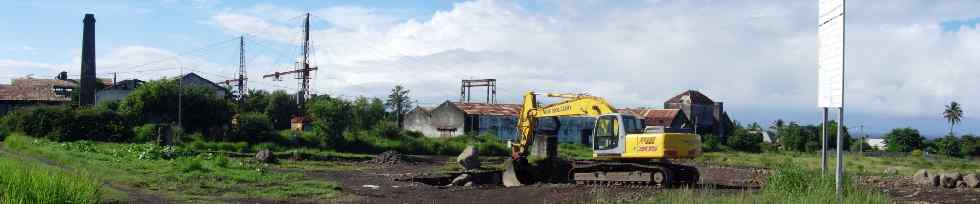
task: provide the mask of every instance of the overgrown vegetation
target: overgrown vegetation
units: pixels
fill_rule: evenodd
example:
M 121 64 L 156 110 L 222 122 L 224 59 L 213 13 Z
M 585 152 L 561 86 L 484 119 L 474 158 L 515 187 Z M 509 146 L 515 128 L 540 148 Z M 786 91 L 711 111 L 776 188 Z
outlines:
M 290 198 L 301 197 L 312 200 L 333 198 L 339 194 L 339 187 L 334 183 L 322 181 L 307 181 L 301 172 L 273 172 L 269 166 L 246 159 L 242 160 L 228 157 L 221 154 L 199 153 L 180 146 L 162 147 L 151 144 L 128 144 L 89 142 L 85 141 L 60 143 L 41 139 L 36 139 L 14 134 L 4 142 L 9 149 L 15 152 L 38 156 L 69 168 L 86 173 L 86 177 L 153 191 L 173 198 L 213 200 L 254 197 L 260 195 L 265 198 Z M 272 192 L 267 189 L 277 189 Z
M 115 112 L 89 108 L 73 108 L 65 106 L 44 106 L 40 107 L 24 108 L 12 112 L 0 119 L 0 126 L 16 131 L 57 141 L 66 141 L 87 140 L 121 142 L 127 142 L 131 140 L 133 134 L 130 128 L 130 123 L 122 116 Z
M 102 194 L 100 182 L 92 179 L 87 176 L 72 172 L 68 172 L 39 164 L 12 159 L 1 153 L 5 157 L 0 157 L 0 203 L 13 204 L 58 203 L 100 203 Z
M 815 176 L 820 172 L 798 166 L 792 165 L 783 165 L 776 169 L 774 175 L 770 176 L 766 186 L 758 193 L 723 194 L 706 189 L 674 189 L 668 190 L 650 200 L 642 201 L 637 203 L 765 203 L 843 203 L 866 204 L 879 204 L 892 203 L 886 194 L 857 188 L 853 181 L 845 178 L 844 186 L 845 192 L 843 197 L 836 196 L 834 188 L 834 178 L 830 176 Z
M 952 158 L 927 158 L 920 156 L 869 157 L 852 154 L 846 154 L 845 172 L 852 173 L 856 175 L 879 175 L 887 169 L 894 169 L 901 175 L 912 175 L 916 170 L 923 169 L 963 172 L 975 172 L 980 173 L 980 164 L 968 159 Z M 750 153 L 724 152 L 709 152 L 693 161 L 706 164 L 723 165 L 774 168 L 778 168 L 785 163 L 790 163 L 805 168 L 820 169 L 820 155 L 816 153 L 782 152 Z M 827 163 L 831 167 L 835 165 L 833 159 Z

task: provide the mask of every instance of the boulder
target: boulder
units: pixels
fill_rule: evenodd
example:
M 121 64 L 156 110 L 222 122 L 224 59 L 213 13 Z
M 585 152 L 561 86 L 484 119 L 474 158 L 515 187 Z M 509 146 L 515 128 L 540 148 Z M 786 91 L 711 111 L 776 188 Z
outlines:
M 254 157 L 255 160 L 262 163 L 277 163 L 277 160 L 275 156 L 271 150 L 266 149 L 258 152 Z
M 478 149 L 472 145 L 468 145 L 461 153 L 457 158 L 457 162 L 462 166 L 464 171 L 469 171 L 478 170 L 480 167 L 480 162 L 479 158 Z
M 463 186 L 470 187 L 470 186 L 474 186 L 476 184 L 472 181 L 468 181 L 470 182 L 466 182 Z
M 948 173 L 949 172 L 940 174 L 940 184 L 942 187 L 951 188 L 955 188 L 958 181 L 962 180 L 962 175 L 956 172 Z
M 897 169 L 893 167 L 888 167 L 890 168 L 885 169 L 883 173 L 883 174 L 888 175 L 896 175 L 897 173 Z
M 962 180 L 958 181 L 956 183 L 956 188 L 965 188 L 967 187 L 966 183 Z
M 929 171 L 925 169 L 921 169 L 914 174 L 912 178 L 914 183 L 918 185 L 929 186 L 936 186 L 939 184 L 939 180 L 938 176 L 931 173 Z
M 970 173 L 972 174 L 968 174 L 963 177 L 963 180 L 966 185 L 966 187 L 971 188 L 976 188 L 980 187 L 980 177 L 977 176 L 979 175 L 974 174 Z
M 472 181 L 472 176 L 464 173 L 465 174 L 462 174 L 453 179 L 450 184 L 446 185 L 449 186 L 462 186 L 466 184 L 467 183 Z

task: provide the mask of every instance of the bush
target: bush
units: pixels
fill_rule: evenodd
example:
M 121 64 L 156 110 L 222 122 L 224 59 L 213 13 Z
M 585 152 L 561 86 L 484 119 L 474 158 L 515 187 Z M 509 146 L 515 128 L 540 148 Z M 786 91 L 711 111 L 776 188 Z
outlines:
M 761 149 L 760 144 L 763 142 L 761 133 L 751 133 L 748 129 L 742 128 L 736 128 L 733 134 L 728 138 L 726 142 L 727 146 L 733 149 L 738 151 L 753 152 L 759 152 Z
M 48 106 L 16 110 L 3 118 L 3 126 L 11 130 L 23 132 L 29 135 L 46 138 L 57 141 L 93 140 L 97 141 L 120 142 L 132 140 L 132 131 L 127 120 L 114 111 L 107 111 L 90 108 L 73 109 L 67 106 Z
M 133 141 L 139 143 L 151 142 L 156 140 L 157 128 L 157 124 L 149 123 L 147 124 L 143 124 L 145 125 L 135 127 L 133 131 L 135 135 L 135 136 Z
M 897 128 L 892 130 L 883 137 L 887 150 L 891 152 L 909 152 L 915 149 L 920 149 L 924 147 L 924 138 L 920 135 L 918 130 L 908 127 L 904 128 Z
M 0 127 L 0 141 L 4 141 L 7 136 L 9 133 L 9 132 L 6 128 Z
M 233 141 L 237 142 L 244 141 L 252 143 L 257 143 L 265 141 L 271 141 L 274 139 L 272 122 L 265 114 L 256 112 L 247 112 L 239 115 L 238 120 L 238 126 L 232 134 L 229 134 L 227 141 Z

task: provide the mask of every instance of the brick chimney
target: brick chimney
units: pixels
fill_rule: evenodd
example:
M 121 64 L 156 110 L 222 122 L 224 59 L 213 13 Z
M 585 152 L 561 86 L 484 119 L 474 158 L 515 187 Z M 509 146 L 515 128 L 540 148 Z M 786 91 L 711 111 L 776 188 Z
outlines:
M 94 14 L 85 14 L 83 22 L 84 23 L 83 30 L 83 40 L 81 61 L 80 92 L 79 101 L 81 105 L 93 105 L 95 101 L 95 90 L 97 85 L 96 80 L 95 44 L 95 21 Z

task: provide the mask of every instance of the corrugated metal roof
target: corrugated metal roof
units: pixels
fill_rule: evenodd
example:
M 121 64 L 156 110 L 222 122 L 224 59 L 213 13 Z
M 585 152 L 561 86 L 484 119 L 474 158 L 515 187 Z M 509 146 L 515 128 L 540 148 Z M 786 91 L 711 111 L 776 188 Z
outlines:
M 11 85 L 0 85 L 0 100 L 13 101 L 50 101 L 63 102 L 72 101 L 69 97 L 56 94 L 53 89 L 56 88 L 76 88 L 79 86 L 74 81 L 53 79 L 18 78 L 13 80 Z
M 513 104 L 491 104 L 483 103 L 451 102 L 451 104 L 463 111 L 467 114 L 474 115 L 497 115 L 516 116 L 520 113 L 521 109 L 521 105 Z
M 641 108 L 637 109 L 619 109 L 618 111 L 621 113 L 631 114 L 640 117 L 644 118 L 646 121 L 646 125 L 657 126 L 670 126 L 676 117 L 680 115 L 681 111 L 680 109 L 654 109 Z

